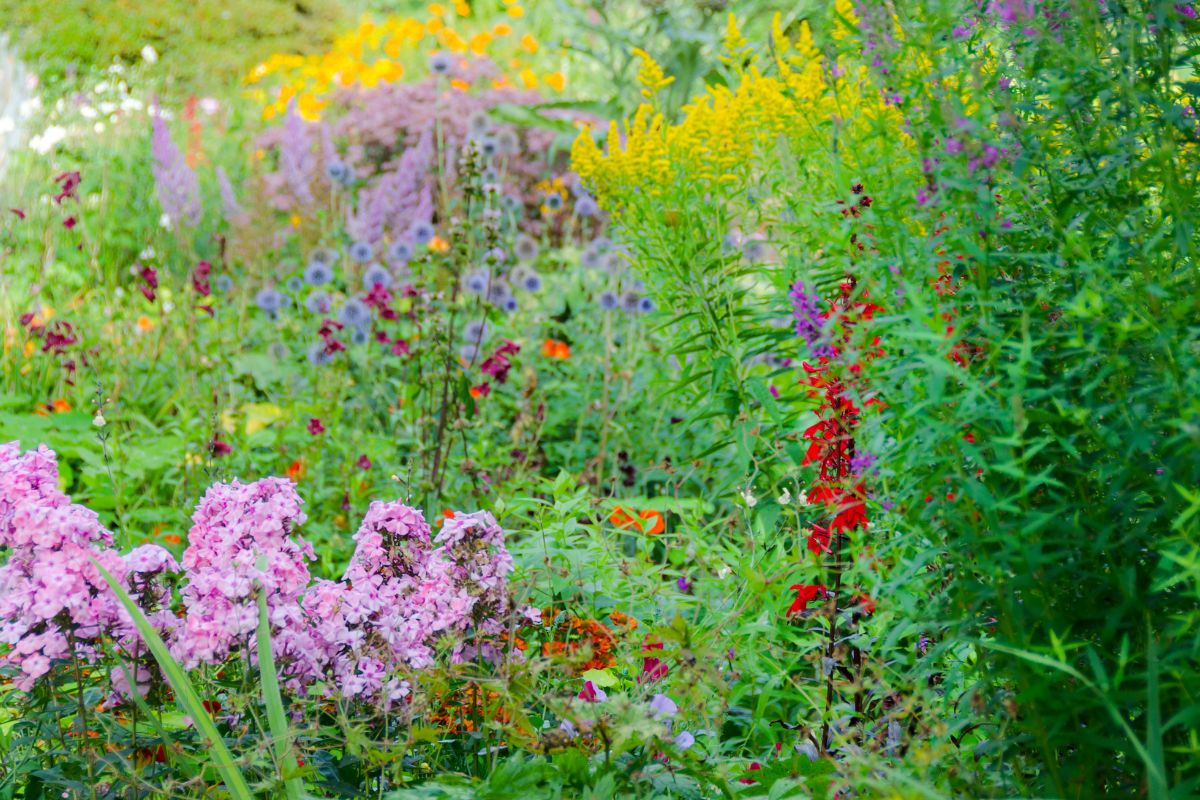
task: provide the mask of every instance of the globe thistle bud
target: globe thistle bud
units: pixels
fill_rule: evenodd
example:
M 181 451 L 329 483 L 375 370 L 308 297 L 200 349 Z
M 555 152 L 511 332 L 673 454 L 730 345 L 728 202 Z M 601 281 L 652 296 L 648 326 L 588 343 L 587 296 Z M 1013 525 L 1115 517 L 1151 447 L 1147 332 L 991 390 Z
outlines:
M 277 312 L 280 308 L 282 304 L 282 295 L 277 291 L 271 288 L 263 288 L 256 293 L 255 298 L 255 304 L 263 311 L 269 314 Z
M 326 315 L 332 310 L 332 299 L 328 293 L 321 291 L 314 291 L 305 299 L 305 307 L 311 313 L 321 315 Z
M 514 253 L 519 260 L 526 261 L 530 261 L 536 259 L 539 254 L 540 250 L 538 243 L 531 237 L 525 234 L 521 234 L 516 237 L 514 244 Z
M 385 267 L 377 263 L 372 263 L 365 271 L 363 275 L 363 288 L 369 291 L 377 285 L 379 285 L 386 289 L 390 287 L 392 283 L 392 275 Z
M 430 223 L 424 222 L 418 222 L 413 224 L 410 230 L 410 237 L 419 245 L 426 245 L 433 239 L 436 234 L 434 227 Z
M 431 72 L 436 75 L 446 75 L 450 73 L 453 65 L 453 60 L 450 54 L 442 51 L 438 51 L 431 54 L 428 61 L 428 65 Z
M 307 266 L 303 274 L 304 281 L 310 285 L 317 286 L 325 284 L 329 282 L 333 279 L 333 271 L 329 265 L 321 262 L 314 261 Z
M 363 241 L 356 241 L 349 247 L 349 255 L 351 259 L 357 263 L 364 264 L 371 260 L 373 256 L 373 248 L 370 243 Z

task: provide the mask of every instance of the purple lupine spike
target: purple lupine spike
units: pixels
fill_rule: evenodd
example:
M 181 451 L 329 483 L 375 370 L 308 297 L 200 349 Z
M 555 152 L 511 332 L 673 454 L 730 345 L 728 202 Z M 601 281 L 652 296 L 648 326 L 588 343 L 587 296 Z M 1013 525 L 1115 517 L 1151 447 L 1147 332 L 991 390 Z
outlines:
M 183 155 L 172 141 L 168 127 L 156 108 L 153 118 L 153 129 L 151 141 L 151 152 L 153 160 L 152 171 L 158 197 L 163 210 L 172 221 L 180 222 L 193 227 L 199 223 L 202 211 L 198 180 L 195 173 L 187 164 Z
M 820 312 L 821 298 L 814 290 L 811 294 L 803 280 L 797 280 L 792 286 L 789 296 L 792 302 L 796 334 L 804 339 L 815 357 L 832 357 L 833 349 L 829 343 L 822 341 L 825 321 Z
M 280 167 L 296 199 L 303 204 L 312 203 L 314 199 L 310 188 L 314 167 L 311 142 L 307 125 L 297 112 L 294 105 L 289 106 L 279 145 Z

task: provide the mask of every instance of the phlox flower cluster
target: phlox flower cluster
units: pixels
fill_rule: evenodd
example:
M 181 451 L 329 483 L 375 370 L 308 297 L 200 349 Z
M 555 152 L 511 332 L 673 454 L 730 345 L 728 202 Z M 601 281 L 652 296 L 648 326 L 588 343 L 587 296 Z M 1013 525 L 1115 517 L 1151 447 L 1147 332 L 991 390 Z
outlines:
M 0 569 L 0 643 L 10 648 L 0 661 L 19 669 L 12 683 L 20 690 L 31 690 L 36 680 L 50 672 L 54 660 L 75 657 L 91 663 L 101 655 L 101 640 L 109 636 L 125 647 L 134 637 L 132 623 L 96 567 L 97 563 L 128 587 L 143 605 L 162 597 L 146 578 L 151 574 L 174 568 L 174 561 L 162 547 L 144 546 L 123 558 L 111 548 L 112 538 L 93 511 L 74 503 L 58 489 L 58 470 L 54 453 L 45 447 L 22 454 L 16 442 L 0 445 L 0 547 L 8 548 L 8 559 Z
M 254 647 L 254 632 L 258 624 L 257 591 L 265 592 L 271 624 L 282 629 L 294 624 L 299 611 L 299 600 L 310 580 L 306 561 L 315 558 L 311 545 L 292 533 L 305 519 L 294 485 L 286 479 L 268 478 L 248 484 L 217 484 L 209 488 L 195 512 L 182 563 L 189 580 L 181 592 L 186 617 L 172 645 L 172 653 L 187 668 L 223 660 L 239 643 Z
M 509 609 L 506 580 L 513 562 L 503 542 L 503 533 L 489 513 L 461 514 L 446 520 L 435 542 L 421 512 L 397 502 L 372 504 L 355 538 L 357 547 L 342 582 L 319 581 L 305 597 L 304 608 L 313 621 L 316 647 L 310 660 L 298 666 L 310 681 L 324 675 L 342 696 L 388 704 L 406 697 L 411 689 L 406 673 L 432 665 L 439 637 L 458 633 L 457 659 L 498 657 L 501 649 L 492 639 L 505 630 L 501 615 Z
M 454 660 L 499 659 L 511 605 L 506 580 L 514 565 L 500 527 L 488 511 L 448 516 L 435 540 L 421 512 L 398 502 L 373 502 L 355 537 L 356 549 L 342 581 L 311 581 L 307 563 L 315 557 L 311 545 L 295 534 L 305 519 L 294 484 L 280 478 L 212 485 L 196 508 L 181 567 L 161 546 L 144 544 L 123 557 L 111 548 L 112 535 L 100 525 L 97 515 L 59 492 L 55 455 L 45 447 L 23 454 L 14 443 L 0 446 L 0 547 L 8 548 L 8 560 L 0 569 L 0 642 L 7 647 L 0 666 L 16 666 L 15 687 L 29 692 L 57 661 L 74 657 L 93 664 L 115 643 L 122 661 L 109 671 L 115 700 L 130 696 L 133 682 L 144 697 L 158 673 L 129 617 L 92 562 L 98 562 L 122 583 L 185 669 L 222 662 L 241 653 L 256 661 L 259 596 L 265 596 L 274 655 L 287 688 L 302 696 L 317 686 L 323 695 L 388 705 L 409 696 L 412 672 L 432 665 L 440 651 L 450 651 Z M 177 615 L 165 577 L 182 571 L 181 608 Z

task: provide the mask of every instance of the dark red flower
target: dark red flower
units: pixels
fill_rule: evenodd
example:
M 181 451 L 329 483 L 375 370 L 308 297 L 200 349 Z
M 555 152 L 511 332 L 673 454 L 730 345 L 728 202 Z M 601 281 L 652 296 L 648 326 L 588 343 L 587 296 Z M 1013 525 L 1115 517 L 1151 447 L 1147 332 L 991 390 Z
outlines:
M 53 197 L 55 204 L 61 204 L 64 199 L 77 199 L 75 192 L 81 181 L 81 174 L 77 171 L 70 171 L 59 175 L 53 180 L 60 185 L 60 192 Z
M 205 260 L 201 260 L 193 271 L 192 278 L 192 284 L 195 291 L 205 298 L 211 294 L 211 287 L 209 279 L 211 274 L 211 264 Z
M 221 434 L 218 431 L 213 437 L 209 444 L 209 451 L 215 457 L 219 457 L 224 456 L 232 452 L 232 447 L 221 438 Z
M 307 425 L 307 432 L 314 436 L 324 433 L 326 429 L 319 418 L 310 418 L 310 419 Z
M 372 466 L 372 463 L 368 457 L 362 453 L 356 462 L 357 467 L 363 470 L 370 470 Z

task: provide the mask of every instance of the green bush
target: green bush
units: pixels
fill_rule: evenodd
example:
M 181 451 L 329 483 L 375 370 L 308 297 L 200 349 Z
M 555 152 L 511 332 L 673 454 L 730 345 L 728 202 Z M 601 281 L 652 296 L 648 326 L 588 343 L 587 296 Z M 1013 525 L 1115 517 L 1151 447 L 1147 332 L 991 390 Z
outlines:
M 32 0 L 0 0 L 0 25 L 20 33 L 17 41 L 27 60 L 38 65 L 39 71 L 50 82 L 119 60 L 125 62 L 140 62 L 142 49 L 148 45 L 157 51 L 166 89 L 199 93 L 237 80 L 256 63 L 274 52 L 311 52 L 325 46 L 348 22 L 348 12 L 338 0 L 305 0 L 299 3 L 282 0 L 161 0 L 68 0 L 49 4 Z

